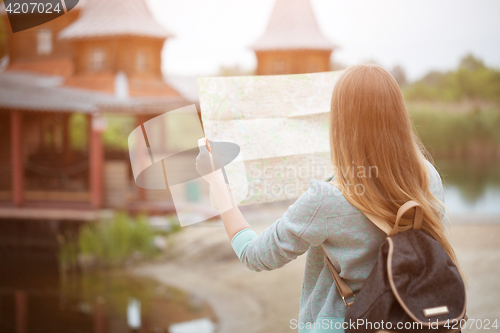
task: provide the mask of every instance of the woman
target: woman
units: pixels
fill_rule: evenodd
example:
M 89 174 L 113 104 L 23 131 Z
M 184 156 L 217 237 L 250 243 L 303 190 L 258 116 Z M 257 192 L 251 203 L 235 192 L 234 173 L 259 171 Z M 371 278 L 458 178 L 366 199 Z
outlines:
M 206 176 L 215 194 L 217 202 L 226 203 L 226 211 L 221 214 L 223 222 L 233 247 L 241 262 L 254 271 L 278 269 L 307 251 L 307 256 L 298 322 L 293 326 L 304 332 L 315 332 L 320 326 L 306 323 L 323 322 L 327 318 L 335 328 L 335 323 L 342 322 L 347 309 L 337 290 L 323 254 L 323 249 L 336 269 L 354 292 L 359 291 L 376 263 L 379 248 L 386 236 L 362 212 L 370 213 L 383 218 L 393 226 L 397 212 L 401 205 L 410 200 L 418 201 L 424 212 L 422 228 L 440 243 L 456 263 L 456 255 L 445 236 L 443 228 L 443 186 L 439 175 L 424 155 L 425 151 L 414 132 L 399 86 L 391 75 L 379 66 L 369 65 L 359 65 L 346 70 L 340 77 L 334 88 L 331 105 L 330 122 L 330 135 L 331 157 L 334 168 L 334 182 L 310 181 L 308 190 L 287 210 L 283 216 L 259 235 L 254 232 L 237 207 L 231 204 L 222 172 Z M 202 148 L 197 161 L 200 171 L 207 162 L 207 150 Z M 399 225 L 399 232 L 412 227 L 412 216 L 406 216 Z M 329 328 L 320 332 L 344 332 Z M 317 327 L 308 331 L 306 327 Z

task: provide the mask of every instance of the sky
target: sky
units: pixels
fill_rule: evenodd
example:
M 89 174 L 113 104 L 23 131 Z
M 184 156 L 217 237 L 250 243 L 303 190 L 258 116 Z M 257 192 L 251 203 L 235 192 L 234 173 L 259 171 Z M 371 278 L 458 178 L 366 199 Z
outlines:
M 375 61 L 389 70 L 397 65 L 403 66 L 409 80 L 416 80 L 432 70 L 449 70 L 455 68 L 463 56 L 471 52 L 490 66 L 500 68 L 500 0 L 494 0 L 311 0 L 320 29 L 338 48 L 332 53 L 332 60 L 347 66 L 369 61 Z M 258 39 L 265 31 L 275 0 L 146 0 L 156 20 L 176 36 L 168 40 L 163 50 L 163 70 L 166 75 L 185 76 L 201 76 L 216 75 L 221 66 L 238 66 L 250 70 L 256 68 L 256 59 L 252 50 L 247 47 Z

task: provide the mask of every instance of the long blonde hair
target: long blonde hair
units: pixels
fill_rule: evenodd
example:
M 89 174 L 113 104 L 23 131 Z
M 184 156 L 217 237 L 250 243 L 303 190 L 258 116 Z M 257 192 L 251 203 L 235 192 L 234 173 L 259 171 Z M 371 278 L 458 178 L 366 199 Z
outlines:
M 441 217 L 445 205 L 431 193 L 428 168 L 425 161 L 427 154 L 414 130 L 400 89 L 396 81 L 387 71 L 376 65 L 358 65 L 348 69 L 341 75 L 334 88 L 331 105 L 330 138 L 331 154 L 335 179 L 339 188 L 348 201 L 360 210 L 382 217 L 393 227 L 396 218 L 396 214 L 401 205 L 410 200 L 420 203 L 424 213 L 422 229 L 441 244 L 458 267 L 456 255 L 445 234 Z M 399 232 L 412 228 L 413 212 L 404 216 L 399 225 Z

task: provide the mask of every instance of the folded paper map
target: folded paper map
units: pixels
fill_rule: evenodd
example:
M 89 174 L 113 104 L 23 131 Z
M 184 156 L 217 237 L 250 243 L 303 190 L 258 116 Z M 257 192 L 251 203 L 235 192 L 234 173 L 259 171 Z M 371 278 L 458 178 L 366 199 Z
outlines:
M 220 141 L 236 143 L 241 149 L 241 155 L 244 162 L 249 189 L 247 197 L 242 201 L 242 205 L 277 201 L 296 198 L 306 190 L 309 179 L 324 179 L 332 173 L 329 142 L 329 115 L 332 90 L 341 72 L 323 72 L 323 73 L 270 76 L 220 77 L 198 78 L 198 84 L 201 112 L 205 135 L 210 141 Z

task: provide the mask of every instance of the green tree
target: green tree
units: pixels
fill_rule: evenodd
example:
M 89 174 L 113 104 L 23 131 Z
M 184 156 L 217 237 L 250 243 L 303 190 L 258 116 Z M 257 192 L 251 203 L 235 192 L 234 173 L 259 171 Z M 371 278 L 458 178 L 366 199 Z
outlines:
M 483 61 L 470 54 L 463 57 L 457 69 L 449 72 L 443 72 L 431 71 L 421 79 L 406 87 L 404 90 L 405 97 L 409 100 L 450 101 L 463 101 L 461 100 L 499 102 L 500 100 L 500 72 L 498 69 L 487 67 Z

